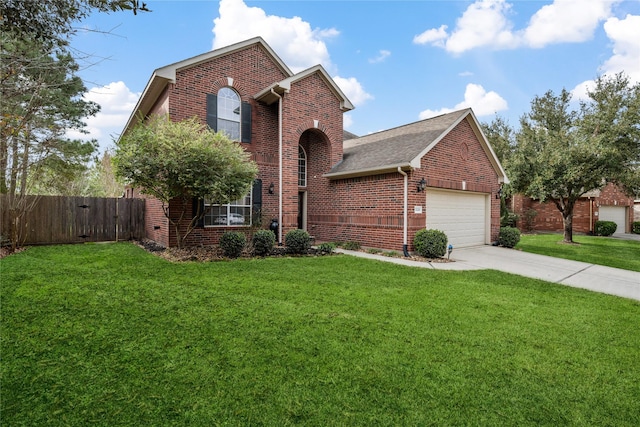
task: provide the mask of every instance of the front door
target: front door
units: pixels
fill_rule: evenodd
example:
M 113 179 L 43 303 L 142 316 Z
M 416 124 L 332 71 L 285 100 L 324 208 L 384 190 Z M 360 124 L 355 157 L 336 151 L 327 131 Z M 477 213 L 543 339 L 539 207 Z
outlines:
M 302 191 L 299 191 L 298 198 L 298 228 L 304 230 L 306 229 L 306 192 Z

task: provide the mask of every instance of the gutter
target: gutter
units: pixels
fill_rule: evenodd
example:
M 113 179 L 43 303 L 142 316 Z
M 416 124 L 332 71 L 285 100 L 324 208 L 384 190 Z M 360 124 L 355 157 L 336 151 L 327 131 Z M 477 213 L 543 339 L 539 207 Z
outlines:
M 409 257 L 408 248 L 408 177 L 407 173 L 402 170 L 400 166 L 398 166 L 397 171 L 404 177 L 403 200 L 403 253 L 405 257 Z
M 282 246 L 282 232 L 283 190 L 282 186 L 283 180 L 283 166 L 282 162 L 283 150 L 283 141 L 282 108 L 282 96 L 280 95 L 272 88 L 271 93 L 278 98 L 278 129 L 279 151 L 279 167 L 278 203 L 278 245 Z

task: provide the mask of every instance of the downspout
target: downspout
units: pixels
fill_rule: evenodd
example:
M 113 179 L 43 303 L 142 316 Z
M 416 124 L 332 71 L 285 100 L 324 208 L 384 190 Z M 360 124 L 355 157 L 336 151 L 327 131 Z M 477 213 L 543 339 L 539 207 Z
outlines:
M 589 199 L 589 211 L 590 209 L 589 218 L 589 231 L 592 235 L 593 233 L 593 201 L 590 196 Z
M 403 254 L 405 257 L 409 257 L 408 246 L 408 175 L 398 166 L 397 171 L 404 177 L 403 212 Z
M 278 245 L 282 246 L 282 221 L 283 213 L 282 215 L 283 207 L 283 163 L 282 165 L 283 147 L 282 110 L 282 96 L 275 92 L 272 87 L 270 92 L 278 98 L 278 129 L 279 151 L 279 166 L 278 205 Z

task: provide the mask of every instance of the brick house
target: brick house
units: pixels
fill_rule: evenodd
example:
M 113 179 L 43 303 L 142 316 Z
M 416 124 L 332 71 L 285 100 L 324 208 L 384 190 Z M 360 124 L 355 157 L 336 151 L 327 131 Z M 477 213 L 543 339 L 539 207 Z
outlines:
M 616 233 L 630 233 L 632 224 L 634 220 L 634 199 L 625 194 L 619 187 L 613 184 L 608 184 L 601 190 L 590 191 L 577 201 L 574 208 L 573 223 L 573 231 L 581 233 L 593 233 L 596 220 L 614 221 L 617 225 Z M 518 194 L 511 199 L 511 210 L 519 216 L 518 227 L 524 230 L 545 231 L 563 231 L 564 227 L 561 213 L 552 202 L 541 203 L 536 200 Z M 531 219 L 530 224 L 526 223 L 526 213 L 531 209 L 537 214 Z
M 282 244 L 287 231 L 298 228 L 305 229 L 318 241 L 356 241 L 364 246 L 408 251 L 417 230 L 427 227 L 445 231 L 454 247 L 488 243 L 498 238 L 500 206 L 497 192 L 508 178 L 483 134 L 473 111 L 466 109 L 361 137 L 343 131 L 343 113 L 355 108 L 322 67 L 317 65 L 294 75 L 263 39 L 258 37 L 172 64 L 155 70 L 125 128 L 124 133 L 141 117 L 167 113 L 174 121 L 196 116 L 216 131 L 224 130 L 250 153 L 260 172 L 249 195 L 229 205 L 217 205 L 204 201 L 208 213 L 189 237 L 188 244 L 216 244 L 222 233 L 230 229 L 250 231 L 254 227 L 268 228 L 273 219 L 278 223 L 277 240 Z M 167 246 L 175 245 L 159 201 L 147 198 L 146 225 L 148 238 Z M 176 203 L 172 202 L 168 210 L 173 211 Z

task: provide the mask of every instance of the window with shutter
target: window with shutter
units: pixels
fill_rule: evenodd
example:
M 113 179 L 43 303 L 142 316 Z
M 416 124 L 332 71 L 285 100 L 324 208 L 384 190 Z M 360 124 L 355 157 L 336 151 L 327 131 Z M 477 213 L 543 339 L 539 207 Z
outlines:
M 207 102 L 206 106 L 207 110 L 207 125 L 216 132 L 221 131 L 225 132 L 230 139 L 246 143 L 251 143 L 251 105 L 246 102 L 241 102 L 240 97 L 233 89 L 226 87 L 219 90 L 217 94 L 207 94 Z

